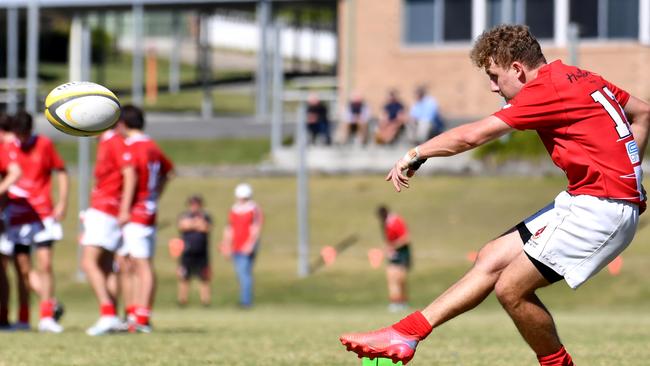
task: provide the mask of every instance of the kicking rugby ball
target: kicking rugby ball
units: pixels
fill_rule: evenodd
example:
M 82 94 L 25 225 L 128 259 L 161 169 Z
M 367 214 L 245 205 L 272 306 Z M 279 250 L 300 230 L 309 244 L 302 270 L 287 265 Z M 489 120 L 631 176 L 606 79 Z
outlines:
M 47 95 L 45 103 L 45 115 L 48 121 L 57 129 L 67 134 L 77 136 L 95 136 L 111 128 L 117 121 L 120 115 L 120 104 L 118 98 L 107 88 L 98 84 L 90 82 L 69 82 L 55 88 Z

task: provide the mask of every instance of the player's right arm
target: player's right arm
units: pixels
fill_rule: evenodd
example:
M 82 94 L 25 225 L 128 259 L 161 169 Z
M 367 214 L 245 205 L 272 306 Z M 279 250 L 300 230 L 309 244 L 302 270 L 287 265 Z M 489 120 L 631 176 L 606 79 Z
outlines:
M 644 101 L 631 95 L 628 101 L 624 108 L 624 112 L 628 118 L 633 135 L 637 145 L 640 150 L 639 158 L 643 159 L 644 154 L 647 144 L 648 134 L 650 131 L 650 105 Z
M 0 182 L 0 195 L 5 194 L 8 190 L 10 186 L 17 182 L 20 178 L 22 174 L 22 170 L 17 162 L 11 162 L 7 167 L 7 172 L 4 178 Z
M 426 159 L 432 157 L 439 157 L 452 156 L 477 147 L 496 139 L 514 130 L 512 127 L 494 115 L 485 118 L 475 122 L 462 125 L 446 131 L 439 135 L 410 150 L 406 153 L 404 157 L 397 161 L 386 177 L 386 181 L 391 181 L 397 191 L 400 192 L 402 186 L 407 188 L 409 187 L 408 180 Z

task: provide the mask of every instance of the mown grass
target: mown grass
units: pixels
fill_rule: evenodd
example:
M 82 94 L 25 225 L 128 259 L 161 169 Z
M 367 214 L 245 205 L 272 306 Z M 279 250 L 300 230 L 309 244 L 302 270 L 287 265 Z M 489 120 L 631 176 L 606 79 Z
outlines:
M 413 234 L 414 268 L 410 277 L 412 306 L 423 307 L 471 266 L 465 255 L 552 199 L 565 183 L 561 178 L 493 178 L 435 177 L 415 178 L 412 188 L 398 195 L 380 176 L 355 177 L 311 177 L 310 186 L 311 259 L 315 261 L 322 246 L 334 244 L 350 234 L 357 234 L 360 240 L 340 255 L 335 263 L 302 280 L 297 277 L 296 251 L 295 184 L 291 178 L 257 178 L 249 180 L 264 211 L 266 222 L 256 269 L 256 307 L 250 311 L 236 310 L 237 286 L 230 263 L 215 254 L 211 260 L 214 271 L 214 305 L 206 310 L 197 305 L 181 310 L 175 306 L 175 264 L 166 251 L 166 242 L 177 233 L 172 225 L 188 194 L 202 193 L 216 222 L 212 237 L 212 249 L 217 244 L 237 179 L 179 178 L 172 181 L 162 200 L 156 264 L 160 283 L 154 315 L 155 333 L 148 335 L 120 335 L 94 339 L 82 333 L 97 317 L 96 303 L 88 285 L 74 281 L 76 254 L 74 209 L 64 223 L 68 238 L 57 246 L 55 265 L 58 277 L 57 292 L 69 311 L 63 321 L 67 331 L 59 336 L 24 333 L 0 334 L 0 365 L 287 365 L 357 365 L 361 362 L 337 343 L 337 336 L 344 331 L 371 329 L 391 323 L 406 314 L 387 314 L 384 270 L 369 267 L 366 251 L 383 244 L 374 211 L 379 202 L 388 204 L 404 216 Z M 623 273 L 615 277 L 603 272 L 575 292 L 562 283 L 540 291 L 540 296 L 554 313 L 562 338 L 578 365 L 646 366 L 650 351 L 647 346 L 650 335 L 650 281 L 647 276 L 650 232 L 645 216 L 636 240 L 624 255 Z M 440 327 L 419 348 L 412 365 L 451 365 L 535 365 L 536 361 L 493 296 L 478 308 Z M 193 293 L 191 303 L 198 304 L 197 294 Z

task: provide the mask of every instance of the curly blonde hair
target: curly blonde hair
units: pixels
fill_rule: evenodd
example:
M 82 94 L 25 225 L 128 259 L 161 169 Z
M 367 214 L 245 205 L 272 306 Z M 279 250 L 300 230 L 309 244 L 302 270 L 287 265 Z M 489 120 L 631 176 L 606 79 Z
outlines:
M 478 67 L 487 70 L 490 66 L 492 61 L 497 65 L 503 67 L 508 67 L 513 61 L 518 61 L 530 68 L 534 68 L 547 62 L 541 50 L 541 47 L 536 39 L 530 32 L 529 28 L 524 25 L 500 25 L 482 33 L 479 37 L 474 45 L 470 55 L 472 62 Z

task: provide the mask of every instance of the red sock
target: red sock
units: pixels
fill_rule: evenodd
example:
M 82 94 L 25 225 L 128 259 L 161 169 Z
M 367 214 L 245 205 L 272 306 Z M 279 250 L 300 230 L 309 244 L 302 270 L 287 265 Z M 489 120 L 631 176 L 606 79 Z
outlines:
M 563 345 L 558 352 L 549 355 L 543 356 L 537 356 L 540 366 L 574 366 L 571 356 L 565 350 Z
M 55 301 L 53 300 L 45 300 L 41 302 L 40 307 L 40 315 L 41 319 L 44 318 L 49 318 L 53 317 L 54 311 Z
M 19 308 L 18 317 L 18 321 L 22 323 L 29 323 L 30 319 L 30 311 L 29 304 L 20 304 Z
M 137 307 L 135 311 L 136 320 L 137 324 L 144 325 L 149 325 L 149 321 L 151 313 L 150 309 L 146 307 Z
M 405 335 L 415 336 L 418 340 L 422 340 L 428 336 L 431 332 L 433 328 L 429 322 L 423 315 L 420 311 L 416 311 L 398 322 L 392 325 L 392 328 Z
M 116 311 L 115 306 L 113 303 L 106 303 L 100 305 L 100 312 L 101 316 L 114 316 L 116 315 Z
M 135 305 L 127 305 L 125 309 L 125 314 L 127 318 L 132 315 L 134 315 L 136 307 Z

